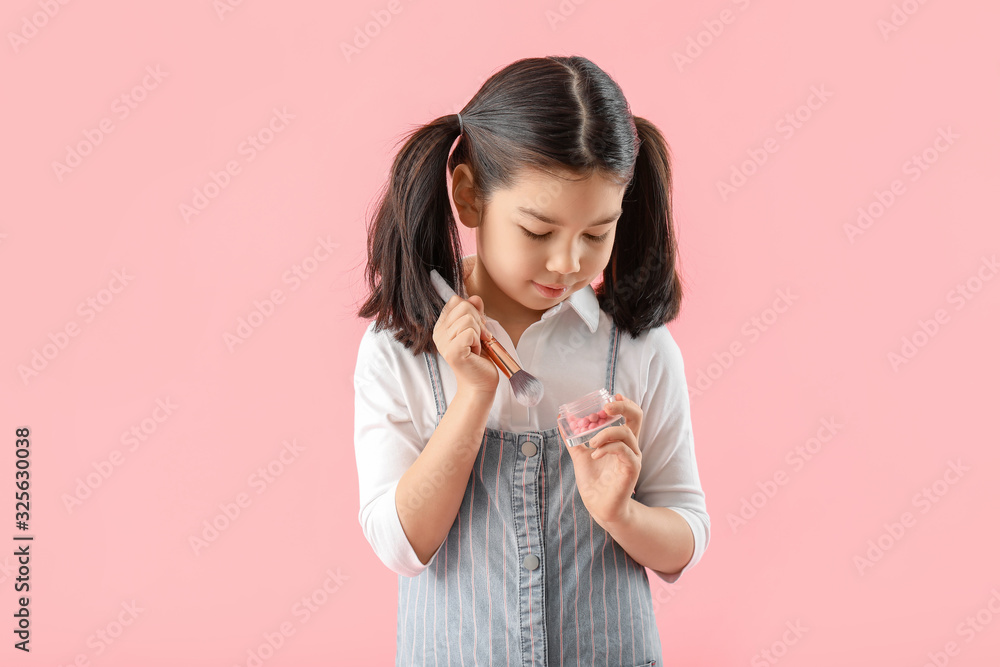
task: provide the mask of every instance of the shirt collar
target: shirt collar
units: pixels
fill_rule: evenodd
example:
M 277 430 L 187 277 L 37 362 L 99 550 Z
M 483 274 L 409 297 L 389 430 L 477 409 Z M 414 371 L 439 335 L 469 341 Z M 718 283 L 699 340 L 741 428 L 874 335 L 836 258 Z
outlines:
M 600 308 L 598 300 L 592 286 L 588 284 L 586 287 L 571 294 L 569 298 L 544 312 L 541 318 L 543 320 L 553 316 L 562 310 L 563 304 L 568 303 L 581 317 L 592 333 L 596 332 L 600 317 Z M 462 258 L 463 262 L 473 255 L 467 255 Z M 463 290 L 463 298 L 468 298 L 464 289 Z
M 588 284 L 587 286 L 571 294 L 569 298 L 545 311 L 540 319 L 544 320 L 553 316 L 562 310 L 564 304 L 568 303 L 580 316 L 593 334 L 599 325 L 600 309 L 598 300 L 592 286 Z

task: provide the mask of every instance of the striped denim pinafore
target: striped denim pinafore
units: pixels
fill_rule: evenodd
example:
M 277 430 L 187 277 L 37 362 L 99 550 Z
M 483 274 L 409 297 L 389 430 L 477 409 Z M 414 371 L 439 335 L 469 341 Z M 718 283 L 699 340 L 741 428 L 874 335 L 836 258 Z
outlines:
M 416 577 L 398 576 L 397 665 L 546 667 L 565 665 L 631 667 L 662 666 L 660 642 L 646 569 L 637 563 L 592 519 L 577 490 L 573 462 L 556 428 L 520 433 L 486 428 L 457 518 L 431 564 Z M 425 354 L 439 422 L 446 408 L 436 355 Z M 607 360 L 607 387 L 613 396 L 619 333 L 612 322 Z

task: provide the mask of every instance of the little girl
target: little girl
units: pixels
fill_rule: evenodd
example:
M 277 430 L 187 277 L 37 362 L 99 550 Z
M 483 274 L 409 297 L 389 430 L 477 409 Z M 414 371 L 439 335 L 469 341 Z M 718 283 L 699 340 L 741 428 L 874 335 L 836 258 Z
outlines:
M 708 544 L 710 523 L 697 469 L 682 355 L 665 324 L 677 316 L 681 298 L 671 206 L 669 148 L 654 125 L 632 114 L 620 88 L 604 71 L 582 56 L 521 59 L 490 77 L 460 114 L 444 116 L 414 131 L 394 160 L 388 184 L 369 230 L 367 278 L 371 291 L 358 316 L 373 319 L 360 344 L 355 376 L 355 446 L 359 476 L 361 527 L 378 558 L 398 576 L 396 665 L 662 665 L 662 653 L 646 568 L 670 584 L 700 560 Z M 556 427 L 557 408 L 603 386 L 616 398 L 604 410 L 627 421 L 600 431 L 587 446 L 566 447 Z M 479 341 L 485 327 L 545 389 L 541 402 L 529 408 L 520 404 Z M 463 257 L 451 200 L 463 225 L 475 230 L 477 254 Z M 458 293 L 444 304 L 430 281 L 429 270 L 435 268 Z

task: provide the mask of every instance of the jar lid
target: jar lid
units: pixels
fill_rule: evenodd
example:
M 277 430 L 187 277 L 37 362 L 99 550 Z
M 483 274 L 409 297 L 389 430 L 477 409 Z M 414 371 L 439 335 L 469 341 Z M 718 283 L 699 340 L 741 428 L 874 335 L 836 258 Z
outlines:
M 560 414 L 574 414 L 583 410 L 589 410 L 595 406 L 602 406 L 607 403 L 612 402 L 612 398 L 610 394 L 604 387 L 593 391 L 574 401 L 564 404 L 559 407 Z

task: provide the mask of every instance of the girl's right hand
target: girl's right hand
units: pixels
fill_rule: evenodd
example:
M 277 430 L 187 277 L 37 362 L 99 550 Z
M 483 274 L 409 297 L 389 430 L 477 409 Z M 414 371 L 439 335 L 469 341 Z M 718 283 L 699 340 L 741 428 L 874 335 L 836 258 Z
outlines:
M 481 297 L 474 295 L 465 300 L 456 295 L 450 298 L 443 308 L 434 328 L 433 339 L 438 351 L 445 359 L 455 374 L 459 391 L 468 391 L 494 397 L 499 381 L 499 372 L 496 365 L 485 352 L 481 340 L 481 331 L 484 326 L 484 305 Z

